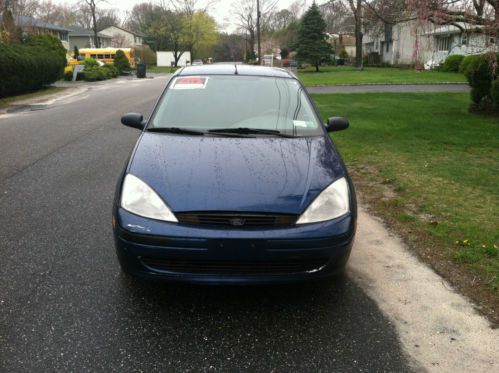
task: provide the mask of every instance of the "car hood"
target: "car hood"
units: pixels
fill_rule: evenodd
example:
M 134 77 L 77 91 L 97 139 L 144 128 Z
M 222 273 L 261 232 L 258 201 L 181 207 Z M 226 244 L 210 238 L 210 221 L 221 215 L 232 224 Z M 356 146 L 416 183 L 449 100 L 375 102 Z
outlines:
M 207 136 L 187 136 L 145 132 L 139 141 L 129 167 L 128 172 L 140 178 L 155 190 L 175 212 L 199 211 L 252 212 L 264 212 L 300 214 L 325 187 L 345 173 L 338 155 L 329 139 L 323 137 L 295 138 L 261 137 L 244 138 Z

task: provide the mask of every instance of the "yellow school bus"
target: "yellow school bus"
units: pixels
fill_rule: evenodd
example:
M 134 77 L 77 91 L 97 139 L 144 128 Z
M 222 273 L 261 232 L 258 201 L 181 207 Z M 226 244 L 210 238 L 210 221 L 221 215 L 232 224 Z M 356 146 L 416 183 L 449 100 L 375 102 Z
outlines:
M 79 55 L 77 60 L 73 58 L 68 61 L 68 65 L 73 66 L 78 64 L 85 59 L 90 58 L 100 61 L 107 64 L 112 64 L 117 51 L 122 50 L 129 60 L 131 68 L 135 68 L 135 52 L 133 48 L 83 48 L 79 50 Z

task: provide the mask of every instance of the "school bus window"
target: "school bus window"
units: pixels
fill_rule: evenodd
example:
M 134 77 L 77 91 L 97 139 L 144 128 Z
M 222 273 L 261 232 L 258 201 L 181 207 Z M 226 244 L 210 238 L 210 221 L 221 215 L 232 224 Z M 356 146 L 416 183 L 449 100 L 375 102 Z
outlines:
M 111 59 L 110 54 L 105 54 L 104 57 L 106 59 L 110 59 L 110 57 Z
M 103 54 L 98 54 L 97 57 L 99 59 L 103 59 L 103 57 L 104 59 Z
M 97 56 L 96 54 L 91 54 L 91 56 L 90 54 L 91 58 L 95 59 Z

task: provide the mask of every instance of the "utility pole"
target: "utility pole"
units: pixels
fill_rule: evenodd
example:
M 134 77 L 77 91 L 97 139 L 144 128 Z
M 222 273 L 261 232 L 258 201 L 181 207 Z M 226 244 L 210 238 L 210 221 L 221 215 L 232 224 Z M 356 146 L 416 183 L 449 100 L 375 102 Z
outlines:
M 260 19 L 261 15 L 260 10 L 260 2 L 261 1 L 257 0 L 257 31 L 258 49 L 258 64 L 261 65 L 261 49 L 260 30 Z

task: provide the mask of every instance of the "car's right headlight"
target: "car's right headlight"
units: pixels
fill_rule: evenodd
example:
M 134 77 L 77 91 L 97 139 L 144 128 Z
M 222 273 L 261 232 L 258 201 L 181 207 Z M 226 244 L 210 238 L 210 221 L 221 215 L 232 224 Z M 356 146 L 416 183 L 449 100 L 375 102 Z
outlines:
M 178 221 L 173 213 L 166 204 L 151 187 L 137 177 L 131 174 L 127 174 L 124 179 L 121 197 L 121 207 L 126 210 L 132 213 L 143 217 L 171 222 L 178 222 Z

